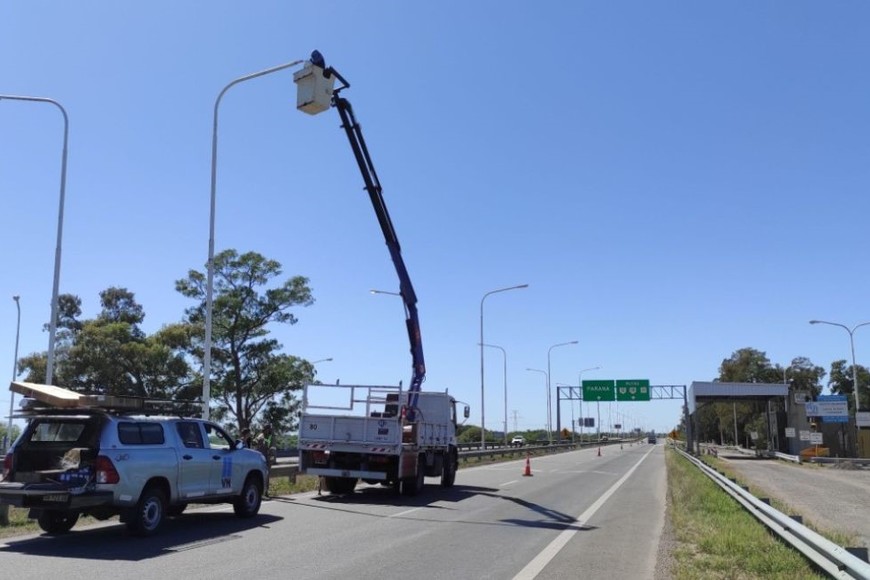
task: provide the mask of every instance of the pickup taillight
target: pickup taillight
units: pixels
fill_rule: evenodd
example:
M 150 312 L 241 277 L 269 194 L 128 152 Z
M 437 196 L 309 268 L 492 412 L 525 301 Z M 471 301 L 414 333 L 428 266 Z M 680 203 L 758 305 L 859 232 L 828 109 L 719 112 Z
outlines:
M 12 467 L 12 453 L 7 453 L 4 458 L 3 464 L 2 475 L 1 479 L 5 480 L 8 476 L 11 471 Z
M 114 484 L 119 483 L 120 477 L 111 460 L 107 457 L 103 455 L 99 455 L 96 459 L 94 465 L 96 476 L 96 483 L 101 484 Z

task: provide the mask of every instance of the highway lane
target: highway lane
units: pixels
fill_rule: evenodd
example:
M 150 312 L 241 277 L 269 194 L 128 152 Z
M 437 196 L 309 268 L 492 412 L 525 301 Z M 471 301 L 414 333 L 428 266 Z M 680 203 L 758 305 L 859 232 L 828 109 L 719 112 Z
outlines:
M 421 496 L 406 499 L 378 486 L 362 486 L 351 496 L 300 494 L 265 502 L 260 516 L 252 520 L 237 520 L 225 506 L 197 510 L 169 522 L 156 538 L 129 538 L 121 525 L 114 524 L 78 529 L 63 537 L 29 536 L 9 539 L 0 546 L 0 567 L 14 569 L 16 579 L 39 578 L 54 574 L 68 578 L 114 578 L 120 574 L 143 578 L 186 577 L 233 578 L 252 574 L 326 578 L 396 578 L 411 575 L 430 578 L 561 578 L 581 575 L 585 578 L 652 578 L 665 507 L 663 448 L 644 445 L 603 448 L 600 458 L 595 448 L 531 459 L 532 477 L 522 476 L 524 460 L 459 470 L 455 488 L 443 491 L 432 478 Z

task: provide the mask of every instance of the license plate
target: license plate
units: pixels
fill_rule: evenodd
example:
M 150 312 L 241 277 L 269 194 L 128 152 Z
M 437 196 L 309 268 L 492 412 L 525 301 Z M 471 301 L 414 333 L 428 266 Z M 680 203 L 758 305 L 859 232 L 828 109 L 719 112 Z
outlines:
M 43 501 L 48 502 L 66 502 L 67 498 L 66 494 L 49 494 L 42 497 Z

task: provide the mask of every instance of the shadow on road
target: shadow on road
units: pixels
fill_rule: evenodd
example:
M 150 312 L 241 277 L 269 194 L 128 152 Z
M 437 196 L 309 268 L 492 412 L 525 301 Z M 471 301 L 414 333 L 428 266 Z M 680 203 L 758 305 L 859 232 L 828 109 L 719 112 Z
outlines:
M 423 491 L 415 496 L 404 496 L 396 493 L 394 488 L 374 485 L 358 487 L 354 493 L 349 494 L 333 495 L 328 493 L 312 497 L 312 501 L 336 505 L 344 504 L 361 505 L 378 505 L 410 507 L 422 507 L 438 501 L 458 502 L 478 494 L 497 491 L 497 489 L 471 486 L 456 485 L 450 488 L 441 488 L 436 485 L 426 485 Z
M 396 494 L 392 488 L 374 486 L 357 488 L 354 493 L 338 495 L 326 494 L 305 499 L 302 503 L 286 497 L 287 503 L 297 503 L 301 506 L 346 512 L 365 516 L 382 518 L 391 517 L 401 517 L 405 519 L 417 519 L 431 523 L 440 523 L 435 520 L 414 515 L 378 514 L 353 509 L 360 506 L 382 506 L 403 507 L 411 510 L 416 508 L 455 511 L 453 506 L 433 505 L 439 502 L 451 502 L 456 503 L 475 496 L 485 496 L 511 502 L 543 517 L 539 519 L 504 519 L 493 522 L 453 520 L 453 523 L 462 523 L 478 525 L 515 526 L 559 530 L 591 531 L 598 528 L 579 524 L 575 517 L 524 499 L 502 494 L 499 489 L 486 487 L 459 485 L 443 490 L 434 485 L 428 486 L 417 496 L 409 497 Z
M 194 510 L 179 517 L 166 520 L 156 536 L 145 538 L 130 537 L 123 524 L 111 525 L 73 530 L 67 534 L 56 536 L 43 535 L 39 537 L 8 541 L 8 545 L 0 548 L 0 553 L 13 552 L 39 557 L 43 556 L 55 558 L 87 558 L 98 560 L 140 561 L 204 546 L 240 539 L 241 533 L 247 530 L 267 525 L 281 519 L 275 516 L 262 514 L 250 519 L 241 519 L 227 513 L 199 512 Z

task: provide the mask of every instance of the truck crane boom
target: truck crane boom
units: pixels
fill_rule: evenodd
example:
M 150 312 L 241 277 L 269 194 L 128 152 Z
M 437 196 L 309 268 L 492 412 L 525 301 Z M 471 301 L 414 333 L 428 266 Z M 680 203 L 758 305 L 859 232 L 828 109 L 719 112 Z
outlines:
M 351 85 L 332 67 L 325 67 L 322 55 L 314 50 L 311 60 L 313 66 L 322 68 L 326 77 L 333 75 L 342 85 L 333 91 L 331 105 L 337 109 L 344 129 L 360 171 L 370 200 L 378 221 L 399 280 L 400 294 L 404 304 L 406 316 L 406 324 L 412 360 L 412 377 L 410 381 L 408 407 L 407 411 L 409 420 L 413 420 L 417 404 L 417 397 L 425 377 L 425 366 L 422 341 L 417 309 L 417 298 L 408 272 L 401 253 L 401 247 L 382 194 L 382 189 L 364 138 L 349 101 L 339 93 Z

